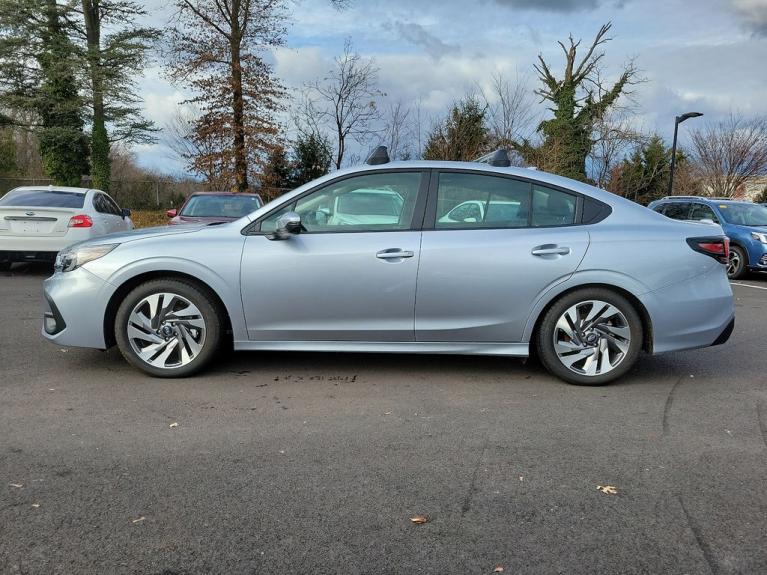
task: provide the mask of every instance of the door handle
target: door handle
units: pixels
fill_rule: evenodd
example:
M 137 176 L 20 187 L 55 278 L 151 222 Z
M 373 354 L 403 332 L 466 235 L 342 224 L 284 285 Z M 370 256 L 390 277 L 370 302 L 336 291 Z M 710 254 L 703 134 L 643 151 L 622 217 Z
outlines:
M 391 248 L 389 249 L 380 251 L 376 253 L 376 257 L 380 259 L 393 259 L 410 258 L 414 256 L 414 251 L 407 251 L 396 248 Z
M 536 256 L 557 255 L 568 255 L 571 251 L 569 247 L 549 245 L 539 246 L 535 248 L 531 251 L 531 254 Z

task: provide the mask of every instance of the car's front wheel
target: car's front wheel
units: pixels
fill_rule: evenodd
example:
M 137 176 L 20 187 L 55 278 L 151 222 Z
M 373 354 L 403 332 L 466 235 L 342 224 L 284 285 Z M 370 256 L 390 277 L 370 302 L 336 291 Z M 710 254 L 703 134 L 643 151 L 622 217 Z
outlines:
M 635 362 L 642 347 L 643 331 L 641 319 L 631 302 L 618 293 L 602 288 L 588 288 L 572 292 L 562 297 L 551 306 L 542 320 L 537 335 L 537 349 L 542 362 L 549 372 L 570 383 L 581 385 L 600 385 L 605 384 L 625 374 Z
M 181 377 L 188 376 L 202 369 L 215 355 L 221 339 L 221 320 L 215 303 L 207 293 L 192 283 L 178 280 L 153 280 L 140 285 L 131 291 L 118 308 L 115 320 L 115 336 L 119 349 L 127 361 L 144 372 L 157 377 Z
M 729 260 L 727 266 L 727 275 L 729 279 L 737 279 L 741 278 L 745 275 L 747 259 L 747 255 L 743 249 L 737 246 L 731 246 L 730 251 Z

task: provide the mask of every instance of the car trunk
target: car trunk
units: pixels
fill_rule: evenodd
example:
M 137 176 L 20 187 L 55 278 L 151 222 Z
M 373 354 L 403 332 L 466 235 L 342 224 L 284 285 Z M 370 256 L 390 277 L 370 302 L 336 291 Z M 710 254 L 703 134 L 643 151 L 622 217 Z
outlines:
M 26 236 L 45 237 L 64 236 L 67 232 L 70 218 L 78 213 L 78 210 L 73 208 L 33 207 L 0 206 L 0 236 L 11 236 L 22 237 Z

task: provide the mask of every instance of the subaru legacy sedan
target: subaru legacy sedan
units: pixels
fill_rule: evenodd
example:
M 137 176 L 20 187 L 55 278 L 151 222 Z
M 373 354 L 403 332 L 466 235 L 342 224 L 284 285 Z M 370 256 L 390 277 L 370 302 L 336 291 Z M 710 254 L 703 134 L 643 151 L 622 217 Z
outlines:
M 728 240 L 716 224 L 672 220 L 639 205 L 583 183 L 534 170 L 511 167 L 504 153 L 474 163 L 420 161 L 392 162 L 379 150 L 364 166 L 338 171 L 305 185 L 235 221 L 218 225 L 165 227 L 109 236 L 74 246 L 58 255 L 54 275 L 45 281 L 44 336 L 57 345 L 105 349 L 116 344 L 129 364 L 158 377 L 187 377 L 212 362 L 220 345 L 232 345 L 237 350 L 267 350 L 497 355 L 527 357 L 534 348 L 547 370 L 563 380 L 582 385 L 604 384 L 627 373 L 642 352 L 659 353 L 724 344 L 735 326 L 733 298 L 725 269 L 729 254 Z M 456 211 L 459 205 L 483 207 Z

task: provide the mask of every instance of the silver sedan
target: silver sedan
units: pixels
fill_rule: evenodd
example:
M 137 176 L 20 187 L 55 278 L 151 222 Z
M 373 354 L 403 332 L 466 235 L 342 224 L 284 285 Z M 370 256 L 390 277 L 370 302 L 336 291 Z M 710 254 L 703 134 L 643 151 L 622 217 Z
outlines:
M 548 371 L 572 384 L 600 385 L 626 374 L 640 355 L 716 345 L 726 342 L 734 326 L 734 300 L 725 272 L 729 244 L 718 224 L 674 221 L 634 203 L 585 184 L 538 171 L 504 166 L 505 162 L 476 163 L 375 161 L 371 165 L 335 172 L 286 194 L 237 221 L 220 225 L 165 227 L 109 236 L 79 244 L 58 254 L 54 275 L 45 281 L 44 336 L 57 345 L 105 348 L 117 344 L 128 363 L 159 378 L 189 376 L 209 364 L 222 344 L 243 350 L 476 354 L 527 357 L 534 348 Z

